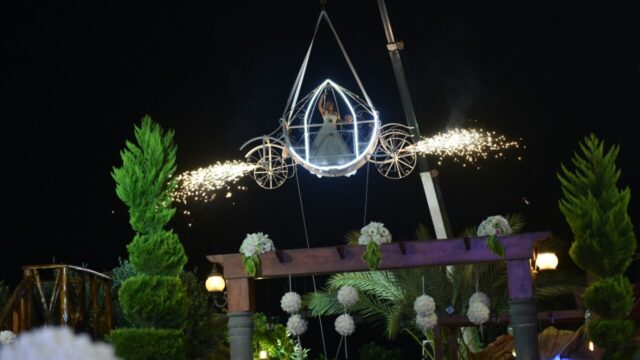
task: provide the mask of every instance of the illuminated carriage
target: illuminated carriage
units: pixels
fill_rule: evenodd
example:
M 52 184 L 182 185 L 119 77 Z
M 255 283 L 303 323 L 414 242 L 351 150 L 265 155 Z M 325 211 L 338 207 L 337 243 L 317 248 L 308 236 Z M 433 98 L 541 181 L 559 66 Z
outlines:
M 380 174 L 391 179 L 403 178 L 412 172 L 416 164 L 416 154 L 412 151 L 413 139 L 407 126 L 393 123 L 382 126 L 377 113 L 370 101 L 365 101 L 353 93 L 329 80 L 325 81 L 286 111 L 279 128 L 272 134 L 254 138 L 242 145 L 241 150 L 248 149 L 245 156 L 246 160 L 256 166 L 251 174 L 260 187 L 270 189 L 277 188 L 288 178 L 294 175 L 293 166 L 300 165 L 315 175 L 332 177 L 352 175 L 367 162 L 373 163 Z M 330 145 L 342 143 L 346 145 L 338 151 L 321 152 L 322 148 L 318 148 L 317 142 L 318 136 L 323 136 L 322 129 L 328 128 L 319 110 L 322 99 L 325 103 L 333 102 L 338 119 L 335 125 L 335 130 L 330 136 L 340 137 Z
M 312 40 L 280 121 L 280 127 L 269 135 L 253 138 L 242 145 L 241 150 L 248 149 L 245 155 L 247 161 L 255 166 L 251 174 L 260 187 L 271 189 L 281 186 L 285 180 L 295 174 L 294 166 L 300 165 L 315 175 L 332 177 L 352 175 L 361 167 L 368 162 L 375 164 L 376 168 L 383 176 L 394 179 L 402 178 L 411 173 L 416 164 L 416 155 L 412 148 L 413 140 L 408 127 L 400 124 L 381 124 L 379 117 L 329 19 L 323 11 L 316 25 L 316 32 L 323 17 L 327 21 L 336 39 L 360 89 L 363 98 L 327 79 L 305 96 L 299 99 L 302 82 L 313 44 Z

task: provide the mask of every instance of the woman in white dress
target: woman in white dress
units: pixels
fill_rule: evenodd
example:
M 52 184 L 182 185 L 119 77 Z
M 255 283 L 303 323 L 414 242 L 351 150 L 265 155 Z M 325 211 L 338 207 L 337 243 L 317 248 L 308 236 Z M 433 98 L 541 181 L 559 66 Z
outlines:
M 334 102 L 326 99 L 326 93 L 323 93 L 318 102 L 318 108 L 323 120 L 323 123 L 314 140 L 311 147 L 311 152 L 315 163 L 319 165 L 338 165 L 348 162 L 351 152 L 337 129 L 337 125 L 340 121 L 340 117 L 336 110 Z

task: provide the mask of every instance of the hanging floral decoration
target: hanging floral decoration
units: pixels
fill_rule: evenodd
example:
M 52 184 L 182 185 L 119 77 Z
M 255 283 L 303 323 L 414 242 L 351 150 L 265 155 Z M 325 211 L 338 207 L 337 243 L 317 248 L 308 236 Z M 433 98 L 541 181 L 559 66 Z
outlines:
M 284 294 L 281 300 L 281 308 L 286 312 L 290 314 L 294 314 L 299 312 L 300 308 L 301 308 L 302 302 L 301 298 L 299 294 L 291 291 Z
M 503 216 L 495 215 L 496 216 L 491 216 L 484 220 L 478 227 L 477 232 L 477 236 L 482 237 L 487 236 L 486 243 L 487 247 L 495 254 L 501 257 L 504 257 L 504 248 L 497 236 L 508 236 L 513 232 L 508 221 Z
M 357 303 L 359 299 L 359 295 L 357 291 L 353 286 L 345 285 L 338 290 L 337 297 L 338 302 L 344 307 L 344 313 L 336 318 L 335 323 L 335 330 L 342 336 L 350 336 L 355 330 L 355 322 L 352 316 L 347 312 L 349 308 Z
M 353 306 L 359 300 L 359 296 L 357 291 L 353 286 L 345 285 L 340 288 L 337 294 L 337 298 L 338 302 L 346 308 Z
M 467 312 L 467 316 L 470 321 L 476 325 L 480 325 L 488 321 L 490 316 L 490 301 L 489 297 L 485 294 L 481 292 L 476 292 L 469 298 L 469 307 Z
M 416 313 L 416 324 L 419 329 L 424 332 L 432 329 L 436 326 L 438 321 L 437 314 L 435 313 L 436 305 L 434 299 L 428 295 L 424 294 L 417 297 L 414 302 L 414 310 Z
M 287 324 L 287 329 L 290 334 L 294 336 L 298 337 L 305 333 L 307 329 L 308 324 L 306 320 L 299 314 L 294 314 L 289 317 Z
M 252 276 L 255 276 L 260 266 L 260 260 L 259 255 L 266 252 L 276 250 L 273 242 L 268 235 L 261 232 L 257 233 L 248 234 L 241 245 L 240 250 L 243 256 L 243 264 L 248 274 Z
M 302 300 L 299 294 L 291 290 L 291 278 L 290 280 L 290 291 L 284 294 L 281 299 L 281 308 L 290 315 L 290 316 L 287 322 L 287 330 L 292 335 L 298 337 L 305 333 L 309 324 L 299 313 L 302 306 Z
M 340 335 L 344 336 L 348 336 L 352 334 L 355 330 L 355 323 L 353 318 L 349 313 L 344 313 L 336 318 L 335 325 L 335 329 Z
M 359 245 L 366 245 L 366 249 L 361 258 L 366 261 L 371 271 L 376 270 L 381 258 L 381 252 L 380 247 L 382 244 L 391 242 L 392 238 L 391 234 L 388 229 L 385 228 L 383 223 L 376 222 L 372 222 L 361 229 L 358 241 Z

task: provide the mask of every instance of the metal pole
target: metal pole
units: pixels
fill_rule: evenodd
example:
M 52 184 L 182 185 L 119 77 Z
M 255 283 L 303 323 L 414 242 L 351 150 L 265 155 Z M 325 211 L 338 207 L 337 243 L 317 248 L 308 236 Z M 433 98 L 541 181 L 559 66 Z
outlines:
M 387 40 L 387 48 L 389 52 L 406 119 L 408 124 L 411 129 L 411 133 L 415 141 L 420 140 L 420 133 L 405 74 L 401 59 L 400 52 L 404 47 L 403 42 L 395 39 L 384 0 L 378 0 L 378 5 L 381 15 Z M 437 171 L 430 171 L 427 160 L 423 157 L 418 157 L 418 165 L 422 182 L 435 232 L 438 239 L 442 239 L 451 237 L 451 231 L 445 207 L 443 202 L 437 177 Z

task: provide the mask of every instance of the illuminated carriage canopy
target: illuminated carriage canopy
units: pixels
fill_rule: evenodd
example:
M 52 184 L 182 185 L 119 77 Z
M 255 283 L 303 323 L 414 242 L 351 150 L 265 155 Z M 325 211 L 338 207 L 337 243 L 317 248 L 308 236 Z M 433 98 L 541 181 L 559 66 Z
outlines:
M 368 160 L 376 146 L 380 128 L 378 115 L 372 104 L 364 101 L 355 94 L 327 79 L 289 110 L 288 116 L 283 127 L 286 145 L 293 160 L 318 176 L 340 176 L 352 174 Z

